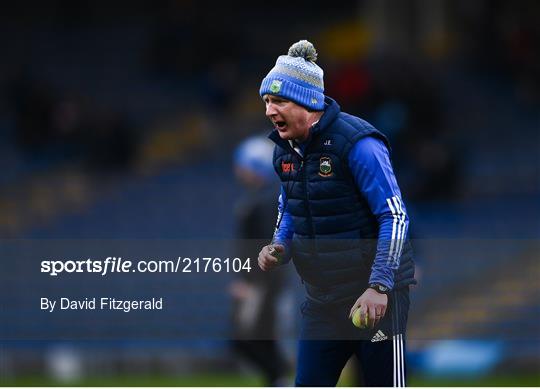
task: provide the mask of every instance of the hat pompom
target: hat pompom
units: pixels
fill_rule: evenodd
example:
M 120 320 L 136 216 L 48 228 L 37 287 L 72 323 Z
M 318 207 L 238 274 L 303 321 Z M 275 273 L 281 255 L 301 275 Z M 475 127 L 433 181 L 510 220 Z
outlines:
M 261 97 L 267 94 L 278 95 L 285 99 L 292 101 L 304 107 L 314 111 L 323 111 L 325 107 L 324 82 L 324 72 L 315 62 L 317 58 L 317 53 L 312 43 L 306 40 L 302 40 L 289 47 L 288 55 L 280 55 L 277 59 L 275 65 L 263 80 L 259 92 Z
M 301 40 L 295 43 L 289 48 L 288 52 L 288 56 L 295 57 L 301 57 L 308 61 L 315 62 L 317 59 L 317 53 L 312 43 L 306 40 Z

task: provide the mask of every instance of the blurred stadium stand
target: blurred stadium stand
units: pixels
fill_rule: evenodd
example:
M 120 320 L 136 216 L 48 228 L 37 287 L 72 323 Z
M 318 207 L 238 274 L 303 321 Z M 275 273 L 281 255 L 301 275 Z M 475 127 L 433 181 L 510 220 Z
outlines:
M 504 353 L 499 366 L 538 368 L 540 357 L 540 270 L 539 266 L 540 206 L 540 34 L 536 20 L 540 7 L 535 1 L 347 1 L 339 9 L 303 0 L 278 16 L 267 11 L 266 4 L 249 8 L 217 6 L 211 16 L 194 2 L 129 2 L 129 6 L 90 2 L 78 7 L 60 0 L 44 3 L 32 1 L 9 3 L 0 15 L 0 160 L 5 169 L 0 177 L 0 235 L 5 239 L 120 239 L 231 238 L 234 228 L 231 206 L 239 192 L 233 181 L 231 154 L 239 139 L 269 127 L 257 94 L 260 80 L 290 43 L 306 37 L 316 43 L 327 79 L 327 90 L 347 111 L 367 118 L 389 135 L 393 143 L 395 167 L 411 216 L 419 269 L 419 285 L 414 289 L 409 338 L 413 352 L 427 348 L 430 342 L 448 339 L 483 339 L 505 343 L 511 352 Z M 47 361 L 62 360 L 62 351 L 49 357 L 56 348 L 79 355 L 86 372 L 141 370 L 168 372 L 231 365 L 226 342 L 215 341 L 228 326 L 229 296 L 223 292 L 229 276 L 220 274 L 178 317 L 205 306 L 217 320 L 193 325 L 208 326 L 208 340 L 167 342 L 96 342 L 72 345 L 47 342 L 4 342 L 0 363 L 6 376 L 46 370 Z M 198 293 L 196 278 L 175 286 L 175 294 Z M 14 279 L 2 287 L 4 294 L 21 286 Z M 3 299 L 1 316 L 17 308 Z M 179 326 L 190 326 L 194 323 L 178 321 Z

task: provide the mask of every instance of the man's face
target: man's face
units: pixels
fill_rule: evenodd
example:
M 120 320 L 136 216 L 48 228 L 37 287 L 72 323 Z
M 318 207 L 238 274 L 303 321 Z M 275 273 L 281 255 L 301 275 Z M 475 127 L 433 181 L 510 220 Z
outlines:
M 312 124 L 309 120 L 311 116 L 310 112 L 305 108 L 293 102 L 277 96 L 267 94 L 263 96 L 266 107 L 266 115 L 272 122 L 282 139 L 289 140 L 293 140 L 294 139 L 302 141 L 308 138 L 310 125 Z

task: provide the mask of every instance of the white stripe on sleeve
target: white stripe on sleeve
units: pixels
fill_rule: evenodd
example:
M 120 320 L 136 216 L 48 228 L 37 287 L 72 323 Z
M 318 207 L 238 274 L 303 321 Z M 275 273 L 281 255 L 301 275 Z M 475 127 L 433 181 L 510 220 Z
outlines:
M 392 231 L 390 247 L 388 256 L 387 263 L 389 263 L 394 260 L 393 259 L 393 255 L 395 243 L 396 234 L 396 230 L 398 222 L 398 217 L 396 211 L 393 206 L 392 204 L 392 200 L 388 197 L 387 201 L 393 217 Z
M 398 232 L 397 243 L 397 248 L 395 256 L 395 262 L 398 266 L 401 255 L 404 239 L 405 241 L 406 226 L 405 219 L 406 215 L 403 209 L 401 201 L 396 195 L 391 199 L 393 199 L 400 218 L 400 227 Z

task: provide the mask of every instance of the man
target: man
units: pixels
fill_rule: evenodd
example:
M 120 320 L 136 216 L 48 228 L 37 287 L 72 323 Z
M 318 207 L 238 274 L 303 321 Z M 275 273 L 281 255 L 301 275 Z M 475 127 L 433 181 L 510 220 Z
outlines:
M 267 271 L 292 258 L 307 292 L 307 300 L 303 304 L 296 379 L 296 386 L 335 386 L 345 364 L 352 355 L 356 355 L 361 365 L 365 386 L 405 386 L 404 335 L 409 304 L 408 286 L 414 283 L 414 266 L 410 246 L 407 241 L 408 217 L 391 167 L 388 142 L 385 136 L 364 120 L 340 111 L 339 105 L 332 99 L 324 95 L 323 70 L 315 64 L 317 53 L 309 41 L 301 41 L 291 46 L 287 55 L 280 56 L 261 84 L 260 93 L 266 105 L 266 115 L 276 127 L 269 137 L 275 142 L 274 167 L 282 182 L 278 221 L 272 244 L 262 248 L 258 260 L 261 269 Z M 350 319 L 356 309 L 360 310 L 361 321 L 369 324 L 363 330 L 354 326 Z

